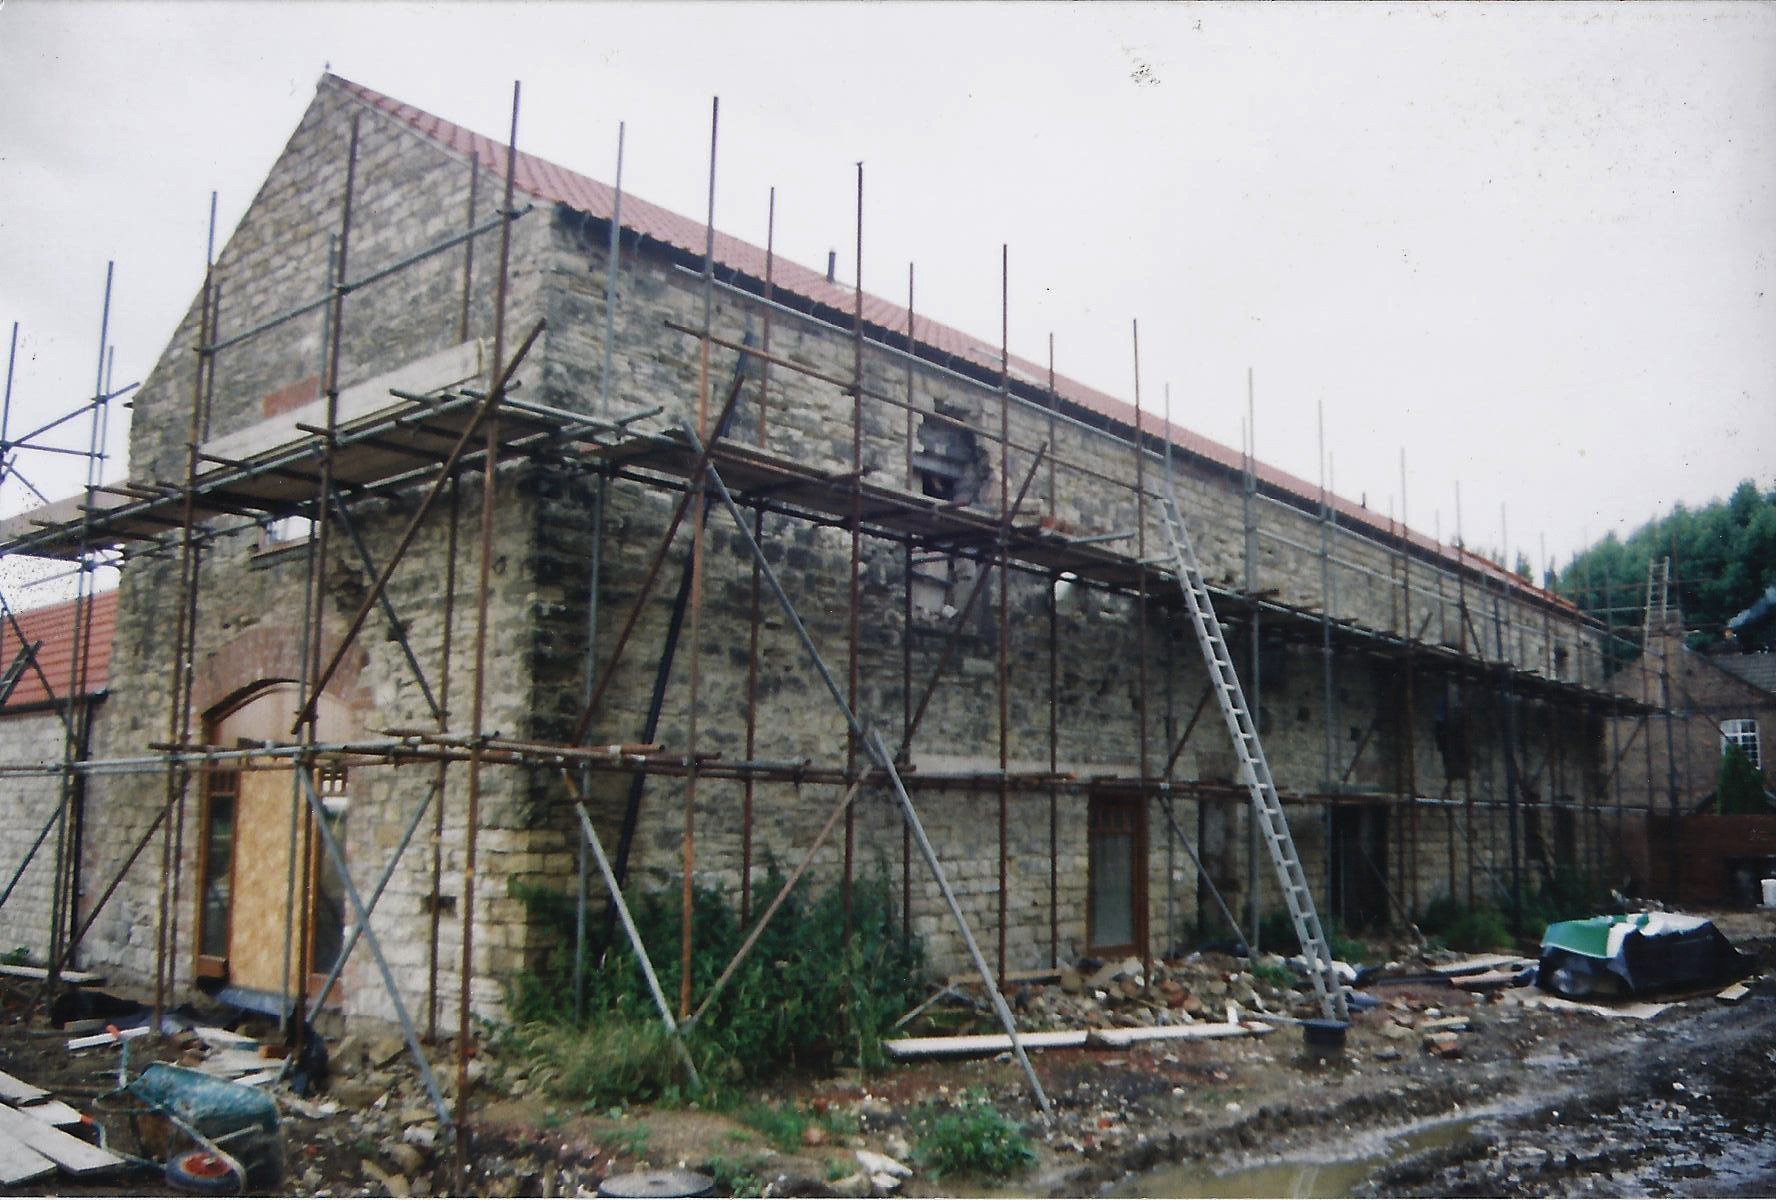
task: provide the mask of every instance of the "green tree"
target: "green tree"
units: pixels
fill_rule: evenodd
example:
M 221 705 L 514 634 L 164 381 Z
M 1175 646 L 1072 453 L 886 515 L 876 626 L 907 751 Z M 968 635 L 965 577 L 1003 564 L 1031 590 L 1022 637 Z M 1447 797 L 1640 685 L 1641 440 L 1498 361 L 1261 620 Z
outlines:
M 1725 498 L 1694 510 L 1681 503 L 1620 539 L 1613 533 L 1577 554 L 1555 578 L 1555 588 L 1584 609 L 1602 615 L 1607 609 L 1612 626 L 1639 627 L 1649 562 L 1669 555 L 1673 558 L 1676 598 L 1693 646 L 1706 649 L 1724 642 L 1727 622 L 1776 584 L 1776 488 L 1761 490 L 1753 480 L 1744 480 Z M 1776 649 L 1776 621 L 1745 632 L 1742 649 Z M 1638 639 L 1636 629 L 1611 650 L 1616 657 L 1631 656 Z
M 1723 753 L 1717 780 L 1716 796 L 1718 811 L 1723 814 L 1741 813 L 1760 814 L 1770 811 L 1760 773 L 1738 746 L 1729 745 Z

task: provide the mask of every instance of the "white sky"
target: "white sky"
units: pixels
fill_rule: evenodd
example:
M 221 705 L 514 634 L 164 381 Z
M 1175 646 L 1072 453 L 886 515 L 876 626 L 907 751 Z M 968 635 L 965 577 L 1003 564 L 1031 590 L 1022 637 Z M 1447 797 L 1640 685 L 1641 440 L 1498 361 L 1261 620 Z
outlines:
M 1513 548 L 1563 558 L 1588 536 L 1632 528 L 1676 501 L 1703 503 L 1747 477 L 1776 485 L 1776 6 L 1732 5 L 1117 6 L 89 4 L 0 1 L 0 354 L 12 320 L 21 323 L 13 434 L 92 394 L 105 262 L 118 263 L 111 323 L 118 385 L 144 376 L 201 280 L 209 191 L 218 190 L 225 239 L 311 98 L 322 67 L 502 139 L 514 78 L 524 81 L 520 147 L 608 181 L 619 119 L 628 121 L 625 189 L 689 215 L 704 212 L 710 95 L 721 95 L 718 225 L 763 244 L 767 187 L 777 186 L 779 252 L 819 269 L 831 248 L 851 275 L 855 160 L 866 163 L 864 286 L 901 299 L 908 260 L 917 263 L 919 310 L 993 341 L 999 325 L 999 244 L 1010 243 L 1012 349 L 1041 361 L 1052 330 L 1061 371 L 1126 397 L 1131 393 L 1130 319 L 1141 320 L 1144 404 L 1155 411 L 1169 382 L 1178 421 L 1238 446 L 1248 365 L 1256 371 L 1258 456 L 1315 480 L 1315 404 L 1323 401 L 1338 490 L 1382 512 L 1399 505 L 1403 446 L 1411 524 L 1453 540 L 1456 480 L 1470 545 L 1497 547 L 1504 501 Z M 40 455 L 24 471 L 58 496 L 78 480 Z M 13 512 L 25 498 L 9 483 L 0 503 Z

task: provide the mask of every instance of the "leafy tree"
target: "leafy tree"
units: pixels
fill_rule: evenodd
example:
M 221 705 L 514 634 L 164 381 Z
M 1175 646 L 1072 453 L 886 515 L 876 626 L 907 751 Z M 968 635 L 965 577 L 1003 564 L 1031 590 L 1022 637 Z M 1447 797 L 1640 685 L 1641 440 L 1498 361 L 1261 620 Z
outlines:
M 1700 649 L 1718 646 L 1726 640 L 1726 622 L 1758 600 L 1776 581 L 1776 487 L 1763 491 L 1750 479 L 1741 481 L 1726 500 L 1716 500 L 1696 510 L 1679 503 L 1620 540 L 1614 533 L 1577 554 L 1555 578 L 1555 588 L 1583 608 L 1599 614 L 1610 608 L 1611 623 L 1619 627 L 1640 625 L 1648 566 L 1655 558 L 1672 557 L 1675 599 L 1682 612 L 1691 645 Z M 1776 649 L 1776 619 L 1745 630 L 1739 641 L 1745 650 Z M 1614 650 L 1617 655 L 1630 654 L 1629 638 Z
M 1723 814 L 1740 813 L 1761 814 L 1769 811 L 1762 778 L 1757 769 L 1738 746 L 1730 745 L 1724 750 L 1717 780 L 1716 794 L 1718 810 Z

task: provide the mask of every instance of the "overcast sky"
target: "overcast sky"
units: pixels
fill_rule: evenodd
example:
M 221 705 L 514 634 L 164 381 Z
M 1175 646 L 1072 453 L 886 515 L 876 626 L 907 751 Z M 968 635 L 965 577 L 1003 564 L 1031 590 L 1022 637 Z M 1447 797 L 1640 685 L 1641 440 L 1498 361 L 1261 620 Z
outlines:
M 1169 382 L 1177 420 L 1237 447 L 1249 367 L 1255 372 L 1258 456 L 1315 480 L 1315 408 L 1323 402 L 1337 490 L 1382 512 L 1401 506 L 1401 447 L 1410 523 L 1453 540 L 1458 479 L 1468 543 L 1497 548 L 1504 501 L 1512 548 L 1563 557 L 1611 528 L 1624 533 L 1674 502 L 1703 503 L 1749 477 L 1776 486 L 1776 11 L 1768 4 L 1199 6 L 88 4 L 5 1 L 0 9 L 0 339 L 20 323 L 13 434 L 92 395 L 105 263 L 117 262 L 111 324 L 119 386 L 144 376 L 201 281 L 209 193 L 217 190 L 225 239 L 294 127 L 325 68 L 503 140 L 514 78 L 524 83 L 520 147 L 599 178 L 612 178 L 618 120 L 628 121 L 625 189 L 685 214 L 704 212 L 710 96 L 721 96 L 718 225 L 763 244 L 767 188 L 777 186 L 779 252 L 818 268 L 832 248 L 850 276 L 856 160 L 866 163 L 864 287 L 898 299 L 914 261 L 921 312 L 996 341 L 1001 242 L 1010 244 L 1012 349 L 1040 361 L 1052 331 L 1061 371 L 1127 398 L 1131 392 L 1130 320 L 1141 321 L 1144 404 L 1155 411 Z M 65 494 L 78 478 L 41 454 L 19 464 L 45 490 Z M 0 504 L 15 512 L 27 498 L 9 483 Z

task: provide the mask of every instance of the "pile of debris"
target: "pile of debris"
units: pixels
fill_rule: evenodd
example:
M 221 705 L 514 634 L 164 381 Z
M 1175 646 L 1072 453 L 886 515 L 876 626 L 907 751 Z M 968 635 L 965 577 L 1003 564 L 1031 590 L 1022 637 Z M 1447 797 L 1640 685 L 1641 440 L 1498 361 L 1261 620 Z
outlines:
M 1012 996 L 1023 1027 L 1033 1030 L 1100 1026 L 1143 1027 L 1223 1021 L 1229 1003 L 1241 1011 L 1308 1017 L 1318 1015 L 1313 995 L 1279 956 L 1267 955 L 1254 962 L 1219 954 L 1193 954 L 1173 961 L 1153 960 L 1150 975 L 1138 957 L 1098 964 L 1089 959 L 1055 974 L 1051 984 L 1028 983 Z

